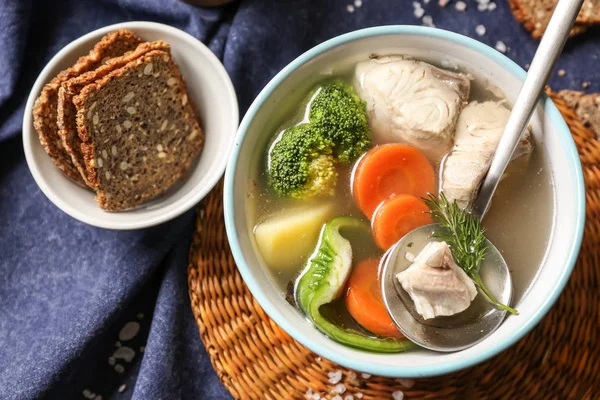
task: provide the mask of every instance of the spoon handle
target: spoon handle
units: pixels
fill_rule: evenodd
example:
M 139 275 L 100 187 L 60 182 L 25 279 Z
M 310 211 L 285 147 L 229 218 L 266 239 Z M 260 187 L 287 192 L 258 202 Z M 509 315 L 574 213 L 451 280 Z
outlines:
M 472 207 L 472 213 L 482 219 L 488 208 L 499 181 L 508 165 L 535 108 L 539 97 L 543 90 L 555 64 L 563 48 L 584 0 L 559 0 L 532 61 L 529 71 L 520 90 L 493 158 L 488 172 L 480 188 L 479 193 Z

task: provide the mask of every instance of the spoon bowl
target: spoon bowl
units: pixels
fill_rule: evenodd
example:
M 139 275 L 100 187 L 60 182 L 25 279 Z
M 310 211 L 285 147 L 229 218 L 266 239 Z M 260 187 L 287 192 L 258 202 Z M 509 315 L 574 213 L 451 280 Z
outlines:
M 507 311 L 497 309 L 480 290 L 474 300 L 466 310 L 453 316 L 441 317 L 425 320 L 417 312 L 410 296 L 402 287 L 395 275 L 405 270 L 412 264 L 410 255 L 417 255 L 426 244 L 432 240 L 435 232 L 441 229 L 438 224 L 430 224 L 414 230 L 405 236 L 388 251 L 383 258 L 380 267 L 383 300 L 393 321 L 407 338 L 422 347 L 439 352 L 451 352 L 461 350 L 474 345 L 493 333 L 506 317 Z M 486 257 L 482 263 L 480 272 L 483 283 L 493 296 L 502 304 L 510 304 L 512 296 L 512 282 L 509 270 L 502 256 L 496 247 L 488 239 Z

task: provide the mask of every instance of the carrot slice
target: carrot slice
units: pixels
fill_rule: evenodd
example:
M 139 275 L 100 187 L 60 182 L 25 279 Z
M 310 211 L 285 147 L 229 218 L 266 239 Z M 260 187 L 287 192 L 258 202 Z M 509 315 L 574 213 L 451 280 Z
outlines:
M 352 184 L 352 189 L 356 204 L 367 217 L 372 218 L 373 213 L 382 201 L 397 195 L 408 194 L 418 197 L 422 197 L 435 192 L 435 174 L 432 166 L 425 156 L 418 150 L 410 146 L 398 144 L 389 144 L 376 147 L 365 154 L 355 168 Z
M 431 216 L 427 213 L 429 210 L 424 201 L 416 197 L 409 195 L 401 195 L 384 201 L 376 210 L 373 217 L 372 224 L 373 231 L 376 244 L 383 250 L 388 250 L 395 243 L 412 230 L 424 225 L 432 223 Z
M 381 288 L 378 273 L 379 261 L 374 259 L 369 259 L 361 262 L 354 267 L 348 281 L 348 288 L 346 294 L 346 307 L 353 318 L 363 327 L 373 333 L 382 336 L 402 338 L 403 336 L 393 322 L 386 309 L 382 299 Z

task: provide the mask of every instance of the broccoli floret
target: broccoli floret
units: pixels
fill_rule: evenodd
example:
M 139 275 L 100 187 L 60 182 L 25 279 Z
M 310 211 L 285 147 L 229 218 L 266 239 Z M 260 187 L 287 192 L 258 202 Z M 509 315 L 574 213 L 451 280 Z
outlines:
M 369 132 L 366 113 L 366 104 L 354 91 L 352 87 L 340 80 L 335 80 L 319 87 L 310 105 L 309 116 L 310 124 L 314 126 L 324 138 L 334 143 L 334 156 L 343 163 L 351 163 L 370 148 Z
M 278 194 L 299 198 L 315 196 L 334 196 L 337 177 L 336 162 L 349 164 L 370 148 L 369 133 L 364 102 L 358 97 L 350 86 L 339 80 L 335 80 L 318 87 L 311 95 L 312 100 L 309 105 L 308 123 L 297 125 L 286 130 L 271 149 L 269 156 L 269 184 Z
M 305 198 L 313 196 L 330 196 L 334 194 L 338 175 L 335 166 L 335 160 L 332 154 L 332 143 L 318 134 L 316 130 L 309 124 L 301 124 L 288 129 L 283 133 L 281 139 L 273 146 L 269 156 L 269 182 L 272 188 L 280 194 L 298 198 Z

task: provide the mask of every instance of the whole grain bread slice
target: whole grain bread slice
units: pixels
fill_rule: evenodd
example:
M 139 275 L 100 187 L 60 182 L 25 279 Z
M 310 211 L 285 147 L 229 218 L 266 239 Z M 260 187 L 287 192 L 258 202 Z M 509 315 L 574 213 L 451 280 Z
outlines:
M 61 83 L 58 93 L 57 108 L 57 118 L 58 132 L 64 148 L 70 155 L 73 164 L 80 174 L 87 185 L 91 186 L 87 179 L 87 174 L 85 168 L 81 146 L 81 140 L 77 134 L 76 109 L 73 103 L 73 97 L 78 94 L 86 86 L 105 76 L 111 72 L 126 65 L 130 62 L 147 53 L 153 50 L 161 50 L 166 52 L 170 52 L 170 46 L 166 43 L 162 41 L 141 43 L 134 51 L 129 52 L 122 56 L 109 59 L 105 64 L 92 71 L 87 72 L 78 76 Z
M 96 198 L 101 208 L 108 211 L 119 211 L 132 208 L 164 192 L 185 174 L 193 160 L 200 154 L 204 141 L 204 136 L 188 96 L 185 84 L 176 65 L 167 52 L 155 50 L 142 55 L 125 66 L 110 73 L 103 78 L 85 87 L 73 99 L 77 112 L 77 127 L 81 141 L 88 182 L 97 190 Z
M 57 119 L 57 111 L 58 91 L 62 82 L 86 72 L 95 69 L 111 58 L 123 55 L 127 52 L 135 49 L 141 41 L 132 31 L 122 29 L 108 33 L 102 38 L 86 56 L 80 57 L 73 66 L 61 72 L 47 84 L 43 88 L 33 107 L 33 123 L 42 145 L 54 163 L 70 178 L 80 184 L 84 184 L 83 178 L 72 162 L 71 157 L 63 146 L 58 132 Z
M 557 0 L 509 0 L 509 4 L 516 20 L 524 25 L 525 28 L 531 32 L 533 37 L 537 39 L 541 38 L 547 26 L 553 11 L 557 3 Z M 570 35 L 573 36 L 585 32 L 590 24 L 600 23 L 600 0 L 585 0 L 582 9 L 577 18 L 575 26 L 571 30 Z
M 586 94 L 582 92 L 569 90 L 564 90 L 558 93 L 564 99 L 568 106 L 574 109 L 583 123 L 594 131 L 600 140 L 600 93 Z

